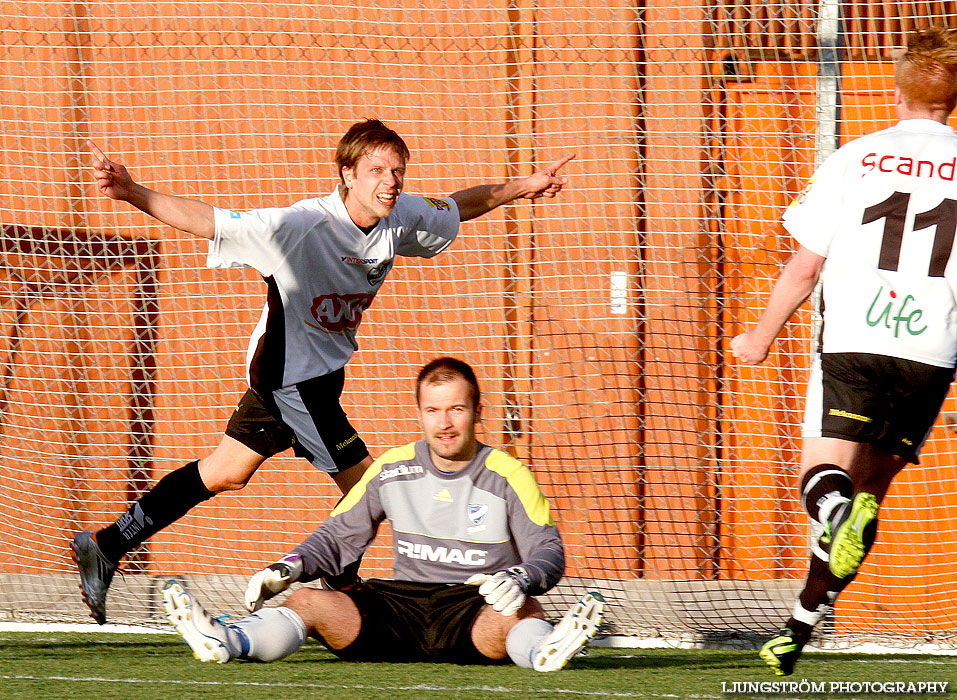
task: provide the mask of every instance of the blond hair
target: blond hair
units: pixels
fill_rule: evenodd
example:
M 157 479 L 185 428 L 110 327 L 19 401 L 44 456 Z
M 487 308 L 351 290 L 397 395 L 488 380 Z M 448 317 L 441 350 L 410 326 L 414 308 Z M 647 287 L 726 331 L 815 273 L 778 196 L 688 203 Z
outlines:
M 957 105 L 957 32 L 940 27 L 933 27 L 915 32 L 908 38 L 907 47 L 897 60 L 895 74 L 895 83 L 907 105 L 932 110 L 945 110 L 949 114 Z

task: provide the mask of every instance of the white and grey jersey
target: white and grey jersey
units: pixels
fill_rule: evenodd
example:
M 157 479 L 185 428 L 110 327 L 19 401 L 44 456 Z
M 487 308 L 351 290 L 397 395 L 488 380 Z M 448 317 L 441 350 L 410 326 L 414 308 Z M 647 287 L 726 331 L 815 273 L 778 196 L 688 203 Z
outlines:
M 390 216 L 380 219 L 369 233 L 362 232 L 350 218 L 338 190 L 325 197 L 303 200 L 291 206 L 239 212 L 215 209 L 215 235 L 209 246 L 208 267 L 254 267 L 263 277 L 268 287 L 266 304 L 247 350 L 248 377 L 250 386 L 262 394 L 343 368 L 358 347 L 355 336 L 362 319 L 392 267 L 396 256 L 431 257 L 445 249 L 456 237 L 460 220 L 455 200 L 401 194 Z
M 345 567 L 358 560 L 375 536 L 381 522 L 387 518 L 391 521 L 394 553 L 394 576 L 396 580 L 438 583 L 462 583 L 475 573 L 489 573 L 520 564 L 529 576 L 529 595 L 542 594 L 558 583 L 564 571 L 564 552 L 558 530 L 551 516 L 549 506 L 530 470 L 505 452 L 483 445 L 465 468 L 452 474 L 435 469 L 424 440 L 388 451 L 368 469 L 360 481 L 336 507 L 327 521 L 293 551 L 302 557 L 304 581 L 341 573 Z
M 821 349 L 828 354 L 857 352 L 884 355 L 947 368 L 957 365 L 957 257 L 954 253 L 957 224 L 957 136 L 951 127 L 928 119 L 911 119 L 847 143 L 827 159 L 815 173 L 807 189 L 790 205 L 783 218 L 784 226 L 802 246 L 826 258 L 821 275 L 824 319 Z

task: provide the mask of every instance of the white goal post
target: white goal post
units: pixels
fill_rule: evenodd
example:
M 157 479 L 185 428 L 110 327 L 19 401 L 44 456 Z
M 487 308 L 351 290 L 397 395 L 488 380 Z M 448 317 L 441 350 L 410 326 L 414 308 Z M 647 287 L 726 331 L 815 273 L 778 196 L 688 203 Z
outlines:
M 957 17 L 954 0 L 872 2 L 620 0 L 371 3 L 293 0 L 39 1 L 0 5 L 0 587 L 0 621 L 61 622 L 86 620 L 67 546 L 74 531 L 107 525 L 162 475 L 212 449 L 242 391 L 245 344 L 263 304 L 265 286 L 251 271 L 208 271 L 203 244 L 95 193 L 85 141 L 92 138 L 145 184 L 233 209 L 280 205 L 332 190 L 334 144 L 352 121 L 376 116 L 400 132 L 412 148 L 407 191 L 440 195 L 480 182 L 505 181 L 573 152 L 566 188 L 556 200 L 517 203 L 464 226 L 459 241 L 434 261 L 399 262 L 364 322 L 342 402 L 374 454 L 418 438 L 410 385 L 419 366 L 438 355 L 459 355 L 477 369 L 487 403 L 480 439 L 505 448 L 531 466 L 551 502 L 568 551 L 568 577 L 546 600 L 554 613 L 591 585 L 608 599 L 608 632 L 716 644 L 749 643 L 781 627 L 805 574 L 810 533 L 796 496 L 798 430 L 812 325 L 810 309 L 802 309 L 763 367 L 740 367 L 727 352 L 728 340 L 755 319 L 792 244 L 777 220 L 809 175 L 823 148 L 892 123 L 892 54 L 910 30 Z M 957 409 L 950 398 L 920 461 L 902 474 L 885 504 L 878 545 L 820 633 L 825 644 L 867 638 L 953 649 L 957 624 L 957 533 L 951 515 L 957 507 Z M 169 576 L 187 577 L 217 612 L 239 614 L 244 578 L 291 547 L 323 520 L 338 497 L 332 482 L 289 454 L 268 461 L 246 489 L 200 506 L 132 554 L 109 596 L 110 621 L 148 626 L 163 622 L 157 592 Z M 364 560 L 363 575 L 387 575 L 390 554 L 378 543 Z

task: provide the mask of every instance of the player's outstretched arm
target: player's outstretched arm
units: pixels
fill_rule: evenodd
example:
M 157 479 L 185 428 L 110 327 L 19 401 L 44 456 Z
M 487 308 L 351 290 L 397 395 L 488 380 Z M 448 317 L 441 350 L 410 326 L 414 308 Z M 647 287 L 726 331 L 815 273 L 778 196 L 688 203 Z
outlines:
M 813 291 L 819 277 L 825 258 L 800 245 L 798 250 L 787 263 L 774 286 L 766 309 L 756 324 L 754 328 L 733 338 L 730 344 L 731 353 L 744 364 L 759 364 L 767 358 L 771 345 L 788 320 Z
M 541 197 L 552 198 L 556 196 L 567 182 L 567 178 L 559 174 L 561 169 L 576 156 L 570 153 L 531 175 L 504 183 L 480 185 L 462 190 L 449 195 L 457 204 L 461 222 L 479 217 L 500 206 L 517 199 L 536 199 Z
M 212 206 L 200 201 L 161 193 L 136 183 L 123 165 L 109 159 L 94 142 L 88 140 L 88 146 L 93 156 L 93 174 L 98 188 L 102 194 L 112 199 L 126 202 L 154 218 L 172 227 L 203 238 L 212 239 L 214 235 L 214 215 Z

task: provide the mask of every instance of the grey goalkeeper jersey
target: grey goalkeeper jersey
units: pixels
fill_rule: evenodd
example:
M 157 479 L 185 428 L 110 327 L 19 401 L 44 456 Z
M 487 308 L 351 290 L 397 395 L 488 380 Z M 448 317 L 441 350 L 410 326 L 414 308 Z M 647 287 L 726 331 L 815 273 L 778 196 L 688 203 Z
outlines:
M 391 521 L 394 553 L 394 578 L 398 580 L 439 583 L 462 583 L 475 573 L 489 573 L 520 564 L 527 572 L 530 584 L 528 594 L 542 594 L 559 582 L 564 570 L 564 550 L 547 501 L 529 469 L 506 453 L 483 444 L 465 469 L 451 474 L 434 468 L 425 440 L 388 451 L 367 470 L 361 480 L 336 507 L 327 521 L 293 551 L 302 557 L 304 581 L 341 573 L 344 567 L 357 561 L 376 535 L 380 523 L 387 518 Z

